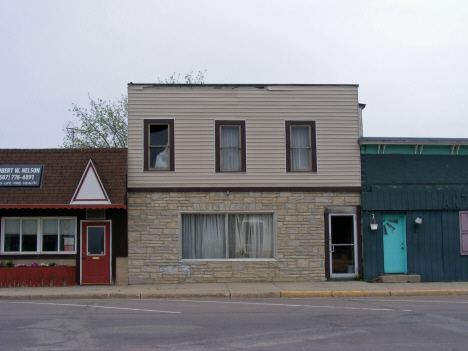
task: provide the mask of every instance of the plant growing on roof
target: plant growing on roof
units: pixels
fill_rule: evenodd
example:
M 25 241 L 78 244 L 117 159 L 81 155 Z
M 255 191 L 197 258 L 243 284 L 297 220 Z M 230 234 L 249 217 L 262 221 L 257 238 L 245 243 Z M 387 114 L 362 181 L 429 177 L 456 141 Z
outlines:
M 76 122 L 70 122 L 63 127 L 64 134 L 61 148 L 127 148 L 128 106 L 128 100 L 127 96 L 123 95 L 114 102 L 110 101 L 105 101 L 100 99 L 94 100 L 88 95 L 90 105 L 90 109 L 82 108 L 75 104 L 70 111 L 78 121 Z M 185 84 L 204 84 L 204 72 L 200 71 L 195 77 L 192 71 L 185 75 Z M 180 84 L 179 81 L 180 74 L 174 72 L 168 79 L 162 80 L 158 78 L 159 84 Z

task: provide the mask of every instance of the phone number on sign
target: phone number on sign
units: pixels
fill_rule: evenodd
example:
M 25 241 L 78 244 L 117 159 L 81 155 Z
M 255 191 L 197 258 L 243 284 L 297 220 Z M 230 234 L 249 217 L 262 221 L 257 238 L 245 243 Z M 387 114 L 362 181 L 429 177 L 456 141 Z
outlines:
M 34 179 L 34 175 L 30 174 L 32 175 L 0 175 L 0 180 L 32 180 Z

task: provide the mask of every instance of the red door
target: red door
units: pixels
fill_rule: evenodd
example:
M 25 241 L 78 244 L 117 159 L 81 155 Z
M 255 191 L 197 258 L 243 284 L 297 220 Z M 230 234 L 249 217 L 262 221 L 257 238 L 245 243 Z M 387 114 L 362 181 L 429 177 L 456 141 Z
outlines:
M 111 280 L 111 261 L 110 222 L 91 221 L 93 222 L 82 222 L 81 232 L 82 236 L 81 255 L 82 253 L 81 278 L 81 284 L 110 284 Z

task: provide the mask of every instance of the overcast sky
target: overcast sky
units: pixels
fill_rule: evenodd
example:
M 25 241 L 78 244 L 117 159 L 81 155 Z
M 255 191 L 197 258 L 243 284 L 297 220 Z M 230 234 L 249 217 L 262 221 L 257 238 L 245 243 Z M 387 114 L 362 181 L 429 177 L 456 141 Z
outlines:
M 0 148 L 55 148 L 62 143 L 64 122 L 75 119 L 70 111 L 73 102 L 82 107 L 89 107 L 88 94 L 94 99 L 112 100 L 126 93 L 127 83 L 152 83 L 168 77 L 174 72 L 182 73 L 205 71 L 205 83 L 252 83 L 359 84 L 359 102 L 368 105 L 363 112 L 364 136 L 408 137 L 447 137 L 468 138 L 468 1 L 354 1 L 348 0 L 324 1 L 258 1 L 254 0 L 216 1 L 115 1 L 14 1 L 0 0 Z

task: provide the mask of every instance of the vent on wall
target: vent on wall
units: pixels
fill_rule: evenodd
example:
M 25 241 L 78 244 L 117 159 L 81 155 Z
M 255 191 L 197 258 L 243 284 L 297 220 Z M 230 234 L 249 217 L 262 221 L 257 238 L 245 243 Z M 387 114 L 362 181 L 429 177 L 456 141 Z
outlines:
M 86 219 L 105 219 L 106 217 L 105 209 L 87 209 L 86 212 Z

